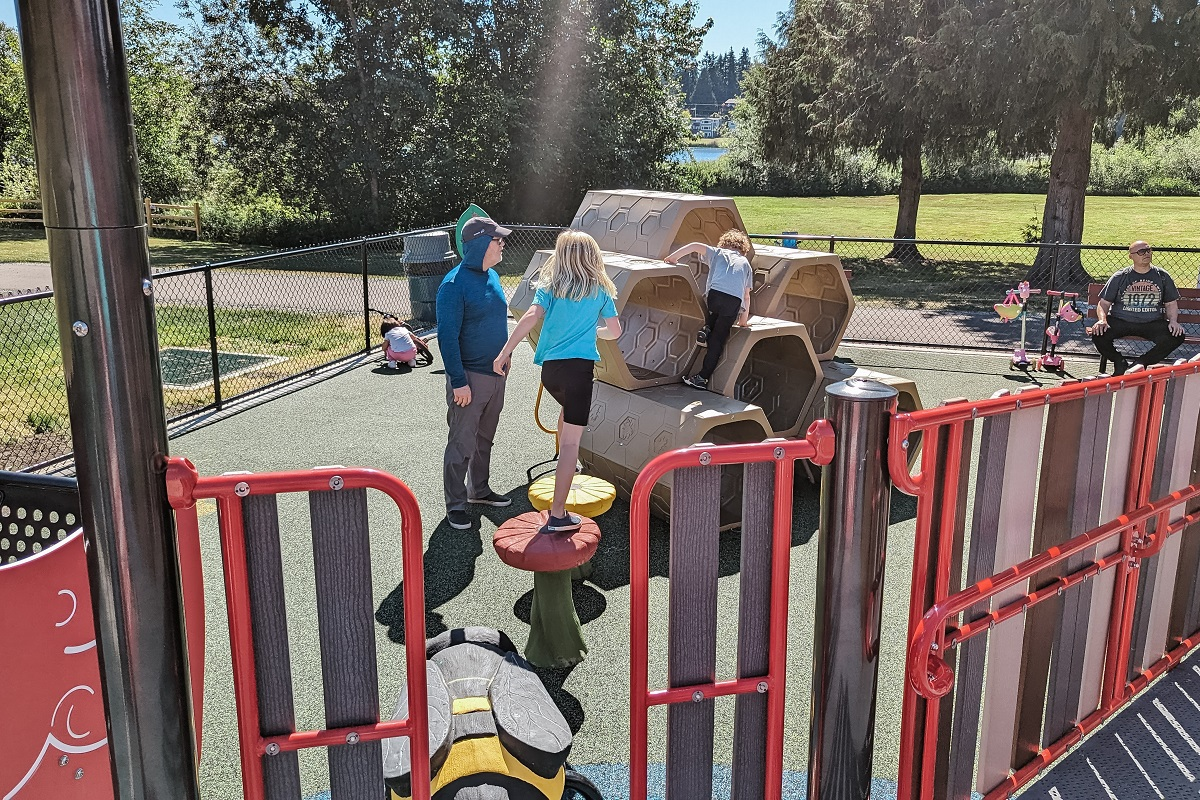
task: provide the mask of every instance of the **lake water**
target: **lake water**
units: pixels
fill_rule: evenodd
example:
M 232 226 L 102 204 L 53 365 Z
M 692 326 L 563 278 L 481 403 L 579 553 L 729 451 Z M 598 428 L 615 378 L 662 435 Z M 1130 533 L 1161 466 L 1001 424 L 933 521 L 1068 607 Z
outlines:
M 715 161 L 728 152 L 728 148 L 710 147 L 697 147 L 693 148 L 686 148 L 672 154 L 669 158 L 674 161 L 679 162 L 689 162 L 693 157 L 695 161 L 700 162 Z

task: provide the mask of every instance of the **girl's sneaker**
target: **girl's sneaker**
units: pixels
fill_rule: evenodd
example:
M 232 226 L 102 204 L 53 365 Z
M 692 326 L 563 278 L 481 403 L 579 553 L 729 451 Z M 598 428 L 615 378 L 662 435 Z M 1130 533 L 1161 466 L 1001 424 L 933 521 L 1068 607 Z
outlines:
M 387 362 L 387 367 L 394 370 L 398 369 L 397 362 L 389 359 Z
M 548 533 L 558 533 L 573 532 L 578 530 L 582 527 L 583 521 L 579 515 L 569 512 L 563 517 L 556 517 L 548 514 L 547 521 L 543 527 L 541 532 Z
M 703 390 L 707 390 L 710 382 L 705 378 L 697 374 L 697 375 L 686 377 L 682 380 L 685 384 L 693 388 Z
M 705 325 L 696 333 L 696 339 L 699 344 L 706 345 L 707 343 L 710 332 L 711 332 L 709 326 Z

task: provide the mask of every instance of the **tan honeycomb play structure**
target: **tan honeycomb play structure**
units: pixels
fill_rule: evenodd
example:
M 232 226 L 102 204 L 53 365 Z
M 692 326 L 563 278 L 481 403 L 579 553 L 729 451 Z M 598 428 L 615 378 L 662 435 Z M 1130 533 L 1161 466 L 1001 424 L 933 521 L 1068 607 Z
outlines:
M 869 377 L 897 387 L 901 412 L 922 408 L 919 395 L 912 381 L 832 361 L 854 309 L 854 297 L 839 258 L 831 253 L 758 245 L 750 257 L 755 274 L 749 327 L 734 327 L 706 393 L 681 384 L 684 377 L 699 370 L 706 350 L 695 339 L 706 318 L 707 267 L 698 262 L 670 265 L 661 259 L 679 247 L 694 241 L 714 245 L 725 230 L 745 228 L 731 198 L 630 190 L 588 192 L 571 225 L 593 236 L 603 249 L 606 268 L 617 288 L 616 307 L 624 331 L 618 341 L 598 343 L 601 357 L 589 423 L 582 437 L 580 457 L 587 473 L 610 481 L 627 500 L 638 473 L 659 453 L 695 444 L 742 442 L 801 435 L 823 412 L 823 388 L 848 377 Z M 742 469 L 723 467 L 721 485 L 721 526 L 726 529 L 740 523 Z M 517 318 L 533 304 L 535 278 L 552 251 L 537 251 L 509 305 Z M 657 515 L 668 516 L 671 482 L 668 476 L 653 489 L 651 511 Z M 913 441 L 908 452 L 912 459 L 920 441 Z M 540 328 L 529 334 L 535 346 Z
M 761 441 L 772 436 L 763 408 L 709 392 L 701 392 L 679 383 L 635 391 L 628 391 L 597 381 L 589 421 L 584 434 L 580 457 L 586 473 L 610 481 L 622 496 L 628 498 L 637 475 L 653 455 L 700 442 L 719 444 Z M 721 484 L 721 528 L 729 528 L 740 522 L 742 470 L 723 468 Z M 651 511 L 665 518 L 669 513 L 672 480 L 668 474 L 652 491 Z
M 633 190 L 588 191 L 570 227 L 586 232 L 596 239 L 602 250 L 624 253 L 654 259 L 662 259 L 680 246 L 695 241 L 715 245 L 721 234 L 730 229 L 745 230 L 738 210 L 732 198 Z

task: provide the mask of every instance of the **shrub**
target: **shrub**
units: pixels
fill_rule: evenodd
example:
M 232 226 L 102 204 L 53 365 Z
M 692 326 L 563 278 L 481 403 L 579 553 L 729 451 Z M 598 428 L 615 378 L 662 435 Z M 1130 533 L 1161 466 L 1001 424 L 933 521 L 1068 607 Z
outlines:
M 1156 196 L 1195 196 L 1200 193 L 1197 186 L 1190 181 L 1179 177 L 1155 175 L 1147 179 L 1141 189 L 1141 194 Z
M 41 410 L 34 410 L 27 413 L 26 422 L 35 434 L 41 434 L 52 433 L 63 430 L 67 427 L 67 419 L 61 414 L 57 412 Z
M 1035 214 L 1021 227 L 1020 232 L 1021 240 L 1026 243 L 1040 243 L 1042 239 L 1042 224 L 1040 219 Z
M 243 244 L 289 247 L 326 242 L 352 235 L 343 224 L 336 223 L 327 217 L 284 205 L 278 198 L 258 196 L 239 202 L 223 200 L 205 202 L 202 209 L 202 222 L 206 238 L 218 241 Z

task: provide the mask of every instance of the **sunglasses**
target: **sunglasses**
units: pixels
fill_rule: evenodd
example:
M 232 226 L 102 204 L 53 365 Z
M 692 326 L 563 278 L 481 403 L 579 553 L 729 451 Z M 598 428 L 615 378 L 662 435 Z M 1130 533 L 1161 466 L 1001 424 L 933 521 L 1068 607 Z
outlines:
M 1148 247 L 1144 247 L 1133 251 L 1134 254 L 1139 255 L 1146 255 L 1152 253 L 1152 248 Z

